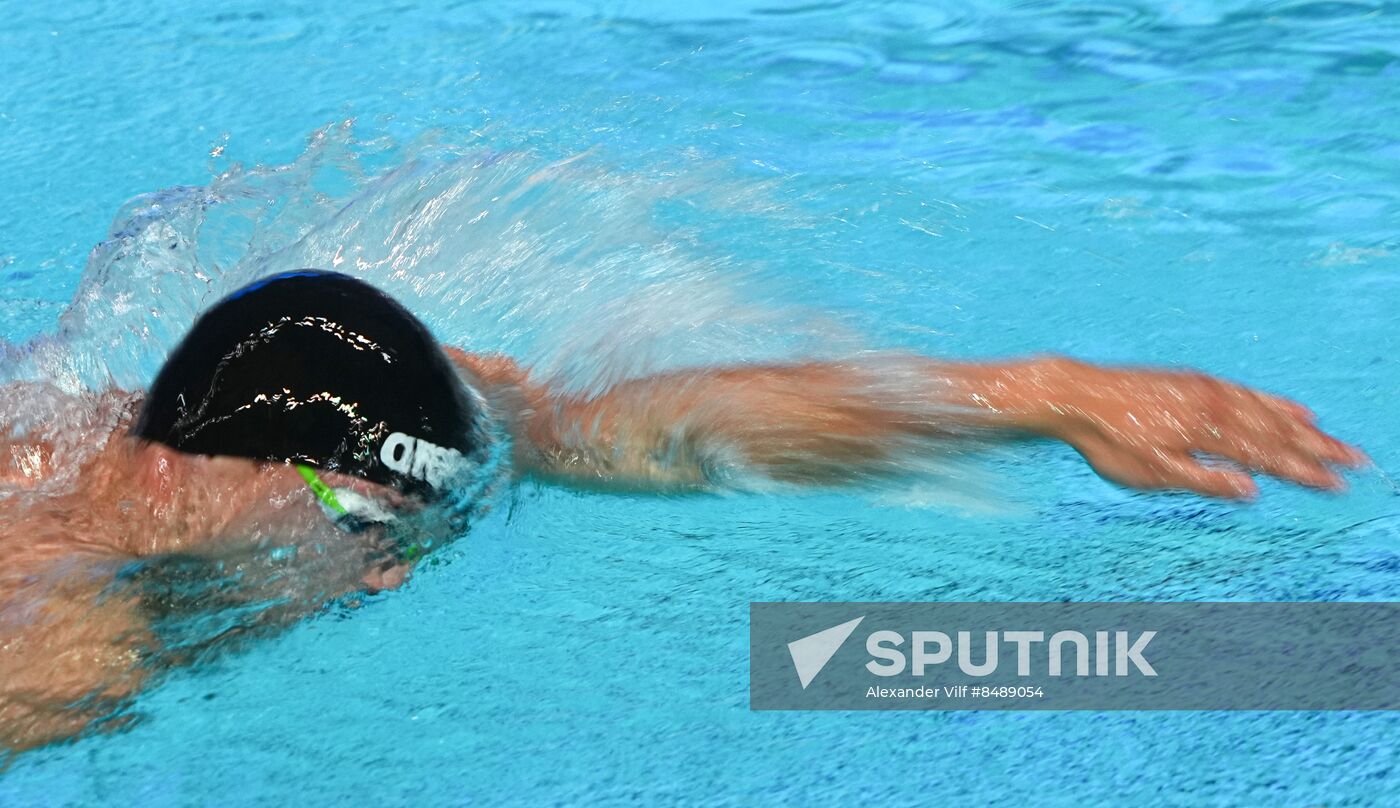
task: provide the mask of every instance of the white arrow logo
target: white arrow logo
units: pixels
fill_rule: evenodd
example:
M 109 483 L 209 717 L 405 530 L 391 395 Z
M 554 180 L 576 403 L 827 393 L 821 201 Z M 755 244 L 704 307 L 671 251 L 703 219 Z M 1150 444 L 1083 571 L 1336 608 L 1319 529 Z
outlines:
M 863 620 L 863 616 L 810 635 L 789 643 L 788 648 L 802 688 L 805 690 Z

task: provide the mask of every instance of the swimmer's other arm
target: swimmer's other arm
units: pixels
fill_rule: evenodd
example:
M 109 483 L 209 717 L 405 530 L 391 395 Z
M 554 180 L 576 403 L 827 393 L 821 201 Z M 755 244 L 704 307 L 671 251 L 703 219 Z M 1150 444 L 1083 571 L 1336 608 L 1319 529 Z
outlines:
M 89 573 L 77 557 L 64 561 L 63 577 L 46 591 L 41 584 L 55 575 L 23 560 L 6 572 L 17 573 L 0 583 L 0 655 L 0 772 L 7 763 L 7 755 L 79 735 L 89 728 L 115 728 L 131 718 L 120 711 L 138 691 L 150 672 L 144 661 L 157 645 L 134 597 L 108 590 L 101 575 Z M 27 590 L 23 584 L 41 590 L 37 593 Z
M 985 364 L 950 363 L 909 356 L 880 356 L 857 362 L 823 362 L 678 371 L 626 382 L 592 395 L 565 395 L 536 384 L 509 359 L 450 352 L 456 362 L 477 377 L 489 392 L 512 399 L 501 410 L 517 413 L 517 464 L 526 474 L 576 485 L 621 490 L 679 490 L 713 487 L 725 470 L 737 467 L 788 483 L 837 484 L 899 473 L 909 453 L 969 446 L 991 436 L 1052 438 L 1071 444 L 1101 476 L 1131 488 L 1184 490 L 1217 497 L 1248 500 L 1258 493 L 1250 472 L 1259 472 L 1318 489 L 1339 490 L 1344 485 L 1333 467 L 1364 465 L 1365 454 L 1319 430 L 1312 412 L 1295 402 L 1198 373 L 1098 366 L 1058 357 Z

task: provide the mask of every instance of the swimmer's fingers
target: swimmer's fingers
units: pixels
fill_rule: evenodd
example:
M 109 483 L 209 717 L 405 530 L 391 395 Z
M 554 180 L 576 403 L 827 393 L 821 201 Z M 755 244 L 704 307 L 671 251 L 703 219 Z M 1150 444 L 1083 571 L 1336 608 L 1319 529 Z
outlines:
M 1339 475 L 1314 456 L 1287 445 L 1267 446 L 1251 441 L 1236 441 L 1232 445 L 1210 452 L 1213 454 L 1259 472 L 1284 480 L 1317 489 L 1337 491 L 1344 489 L 1344 483 Z
M 1229 385 L 1241 396 L 1261 407 L 1272 411 L 1284 417 L 1308 424 L 1316 423 L 1317 415 L 1307 406 L 1288 398 L 1239 385 L 1223 382 Z
M 1317 419 L 1316 413 L 1305 405 L 1283 397 L 1266 394 L 1258 394 L 1271 406 L 1291 417 L 1308 424 L 1314 424 Z
M 1159 455 L 1154 464 L 1163 481 L 1161 488 L 1184 490 L 1218 498 L 1240 500 L 1252 500 L 1258 493 L 1257 485 L 1248 473 L 1240 470 L 1206 465 L 1190 455 Z
M 1316 424 L 1317 416 L 1310 408 L 1286 398 L 1241 387 L 1235 387 L 1241 399 L 1237 412 L 1238 418 L 1254 423 L 1264 434 L 1264 443 L 1279 442 L 1325 463 L 1354 467 L 1368 465 L 1369 459 L 1364 452 L 1322 431 Z
M 1102 477 L 1129 487 L 1144 490 L 1184 490 L 1207 496 L 1229 499 L 1252 499 L 1257 493 L 1257 487 L 1249 474 L 1243 471 L 1205 466 L 1189 454 L 1127 449 L 1112 442 L 1094 439 L 1075 446 L 1089 464 Z
M 1238 408 L 1219 419 L 1221 427 L 1206 430 L 1207 437 L 1193 448 L 1236 462 L 1250 469 L 1306 486 L 1328 490 L 1341 490 L 1344 486 L 1342 479 L 1330 466 L 1335 465 L 1353 466 L 1365 463 L 1365 454 L 1323 432 L 1310 420 L 1264 403 L 1260 395 L 1245 391 L 1251 400 L 1240 400 Z
M 1110 480 L 1139 490 L 1181 490 L 1223 499 L 1248 500 L 1258 495 L 1258 488 L 1248 471 L 1204 463 L 1189 451 L 1131 448 L 1106 441 L 1089 440 L 1076 447 L 1098 474 Z M 1312 487 L 1333 489 L 1340 485 L 1340 480 L 1324 466 L 1300 456 L 1268 453 L 1236 441 L 1216 442 L 1199 450 L 1253 469 Z
M 1314 424 L 1295 421 L 1292 425 L 1291 437 L 1294 443 L 1301 450 L 1324 462 L 1353 468 L 1369 465 L 1369 457 L 1359 448 L 1346 443 L 1324 432 Z

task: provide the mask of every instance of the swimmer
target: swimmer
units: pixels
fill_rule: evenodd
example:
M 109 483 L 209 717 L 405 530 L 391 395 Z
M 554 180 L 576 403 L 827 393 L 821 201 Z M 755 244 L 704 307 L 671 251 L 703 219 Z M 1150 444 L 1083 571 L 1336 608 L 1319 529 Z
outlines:
M 672 371 L 585 394 L 554 391 L 510 359 L 439 347 L 416 317 L 386 295 L 346 275 L 307 270 L 272 276 L 233 293 L 198 319 L 144 395 L 111 390 L 99 399 L 116 428 L 57 494 L 46 488 L 58 469 L 55 448 L 2 424 L 0 566 L 0 750 L 19 751 L 118 724 L 130 699 L 161 667 L 190 659 L 202 647 L 171 641 L 163 621 L 201 599 L 258 607 L 219 635 L 296 620 L 343 596 L 399 586 L 422 554 L 465 530 L 500 467 L 511 476 L 599 490 L 676 493 L 715 490 L 757 479 L 793 486 L 859 485 L 900 474 L 909 456 L 972 448 L 999 437 L 1046 437 L 1072 445 L 1102 477 L 1136 489 L 1174 489 L 1230 499 L 1253 498 L 1252 471 L 1320 489 L 1341 489 L 1337 467 L 1362 465 L 1364 454 L 1318 429 L 1313 413 L 1298 403 L 1196 373 L 1094 366 L 1061 357 L 972 365 L 894 354 L 861 359 Z

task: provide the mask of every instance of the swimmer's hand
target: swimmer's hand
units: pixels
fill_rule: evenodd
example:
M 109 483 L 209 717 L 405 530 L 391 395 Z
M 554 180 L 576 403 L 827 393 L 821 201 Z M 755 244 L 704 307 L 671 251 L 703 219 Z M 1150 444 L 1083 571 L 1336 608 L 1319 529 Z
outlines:
M 1365 453 L 1319 430 L 1311 410 L 1293 401 L 1195 372 L 1107 368 L 1055 357 L 967 372 L 961 390 L 992 414 L 1002 415 L 1009 425 L 1064 441 L 1074 447 L 1102 477 L 1133 488 L 1184 490 L 1221 498 L 1251 499 L 1259 492 L 1250 472 L 1258 472 L 1314 488 L 1337 491 L 1345 486 L 1333 466 L 1362 466 L 1368 462 Z
M 405 583 L 412 570 L 412 564 L 387 562 L 366 572 L 360 583 L 369 594 L 375 594 L 382 591 L 398 589 Z

